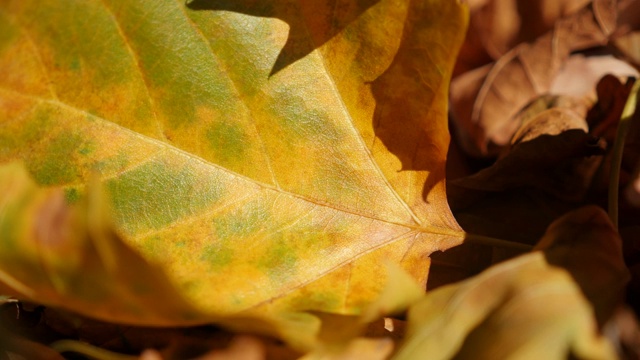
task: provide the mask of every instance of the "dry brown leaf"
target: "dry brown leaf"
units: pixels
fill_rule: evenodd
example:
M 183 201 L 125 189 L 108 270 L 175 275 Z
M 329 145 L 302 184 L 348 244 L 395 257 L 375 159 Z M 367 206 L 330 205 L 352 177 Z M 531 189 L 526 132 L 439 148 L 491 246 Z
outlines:
M 577 129 L 588 133 L 588 126 L 584 118 L 588 110 L 584 101 L 569 96 L 555 95 L 543 95 L 533 101 L 518 114 L 513 120 L 519 124 L 519 128 L 514 134 L 511 141 L 512 145 L 531 140 L 543 135 L 558 135 L 566 130 Z
M 455 215 L 459 223 L 467 232 L 532 245 L 542 236 L 550 223 L 566 212 L 575 209 L 576 203 L 563 201 L 554 196 L 535 188 L 521 188 L 497 192 L 491 192 L 463 189 L 465 194 L 460 196 L 459 189 L 450 184 L 451 193 L 450 202 Z
M 617 308 L 611 319 L 607 324 L 604 330 L 604 334 L 614 343 L 618 345 L 618 352 L 622 354 L 621 359 L 636 359 L 640 358 L 640 329 L 637 318 L 633 310 L 625 306 Z
M 262 360 L 266 359 L 266 352 L 264 346 L 259 339 L 249 336 L 239 336 L 234 338 L 228 348 L 224 350 L 216 350 L 199 357 L 193 360 Z
M 458 57 L 454 76 L 478 67 L 497 59 L 519 43 L 532 41 L 552 28 L 556 20 L 575 12 L 588 4 L 592 0 L 531 0 L 527 1 L 505 0 L 476 0 L 469 1 L 470 15 L 470 22 L 465 41 Z
M 616 138 L 617 128 L 624 108 L 635 80 L 630 77 L 624 84 L 618 79 L 609 75 L 602 78 L 597 87 L 599 102 L 590 110 L 587 120 L 592 128 L 591 133 L 602 137 L 609 143 L 613 143 Z M 634 189 L 640 167 L 640 112 L 636 112 L 633 116 L 626 134 L 622 156 L 619 185 L 621 189 L 620 206 L 621 219 L 629 216 L 623 215 L 625 211 L 635 212 Z M 595 194 L 606 194 L 609 186 L 613 152 L 609 152 L 595 178 L 592 187 Z M 635 217 L 631 223 L 635 223 Z
M 556 22 L 553 29 L 540 37 L 534 42 L 521 44 L 507 53 L 491 66 L 456 78 L 451 84 L 451 99 L 454 118 L 461 131 L 473 142 L 465 146 L 471 153 L 486 155 L 507 144 L 518 125 L 510 120 L 521 108 L 537 96 L 549 91 L 555 77 L 572 51 L 606 44 L 609 35 L 615 26 L 615 1 L 607 0 L 596 0 L 588 7 Z
M 494 59 L 498 59 L 519 43 L 531 41 L 553 28 L 556 21 L 579 10 L 589 4 L 592 0 L 536 0 L 532 1 L 502 0 L 491 0 L 474 15 L 482 25 L 478 27 L 487 51 Z
M 636 0 L 620 0 L 618 4 L 618 27 L 615 32 L 615 36 L 621 36 L 627 34 L 631 31 L 640 30 L 640 1 Z
M 632 83 L 629 80 L 625 85 L 617 77 L 610 75 L 605 75 L 600 79 L 595 88 L 598 101 L 589 111 L 587 115 L 587 121 L 592 134 L 604 137 L 608 142 L 612 142 L 615 138 L 615 130 L 621 116 L 627 98 L 630 92 Z
M 571 129 L 556 135 L 543 134 L 533 139 L 516 144 L 504 158 L 500 159 L 493 165 L 471 176 L 450 182 L 449 188 L 451 193 L 450 200 L 453 207 L 465 199 L 459 199 L 468 195 L 468 190 L 496 192 L 524 187 L 538 188 L 563 200 L 570 201 L 578 201 L 582 199 L 590 184 L 591 180 L 600 160 L 596 155 L 602 155 L 604 151 L 604 143 L 581 129 Z M 540 123 L 548 121 L 546 117 L 559 118 L 572 116 L 557 110 L 548 110 L 541 114 Z M 531 132 L 539 130 L 531 128 Z
M 586 115 L 587 110 L 584 102 L 572 97 L 564 96 L 543 95 L 532 102 L 514 117 L 513 123 L 520 127 L 515 131 L 511 140 L 511 148 L 506 149 L 504 156 L 491 166 L 473 175 L 450 182 L 449 197 L 452 207 L 470 201 L 469 190 L 494 192 L 523 187 L 538 188 L 565 201 L 577 201 L 583 198 L 600 163 L 601 158 L 593 155 L 604 155 L 605 143 L 597 138 L 587 134 L 588 126 L 582 115 Z

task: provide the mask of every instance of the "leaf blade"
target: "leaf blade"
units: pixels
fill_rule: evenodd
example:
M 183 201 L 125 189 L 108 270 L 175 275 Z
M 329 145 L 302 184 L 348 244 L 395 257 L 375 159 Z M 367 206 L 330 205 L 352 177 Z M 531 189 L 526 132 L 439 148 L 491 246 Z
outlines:
M 384 62 L 398 69 L 431 66 L 394 58 L 396 45 L 406 52 L 413 41 L 440 28 L 430 28 L 399 45 L 395 36 L 416 19 L 406 19 L 401 6 L 388 21 L 393 33 L 379 32 L 367 40 L 380 14 L 400 3 L 387 1 L 346 9 L 346 21 L 335 28 L 313 23 L 313 6 L 298 4 L 294 11 L 306 19 L 291 17 L 286 2 L 270 4 L 276 15 L 256 16 L 230 11 L 188 11 L 178 2 L 156 4 L 152 2 L 118 3 L 105 0 L 84 3 L 36 5 L 30 2 L 8 2 L 1 13 L 11 19 L 15 36 L 0 47 L 0 62 L 15 70 L 24 38 L 30 37 L 41 59 L 41 64 L 0 81 L 0 138 L 8 144 L 0 153 L 0 162 L 23 159 L 39 184 L 64 189 L 68 203 L 83 198 L 85 184 L 94 170 L 100 171 L 114 209 L 114 217 L 126 241 L 149 259 L 161 264 L 180 291 L 208 314 L 227 314 L 271 308 L 273 301 L 290 310 L 318 310 L 355 313 L 376 297 L 384 282 L 383 259 L 389 258 L 404 265 L 420 282 L 426 279 L 429 253 L 456 244 L 462 236 L 447 207 L 441 178 L 444 152 L 416 156 L 434 156 L 435 169 L 404 170 L 403 181 L 388 180 L 398 170 L 395 155 L 369 149 L 366 143 L 376 136 L 372 116 L 377 100 L 363 76 L 379 76 L 385 67 L 371 64 L 376 49 L 386 48 Z M 313 43 L 313 50 L 273 73 L 272 65 L 286 49 L 284 23 L 307 27 L 306 43 Z M 349 62 L 364 69 L 353 76 L 341 75 L 329 55 L 339 45 L 354 48 L 367 47 L 365 59 L 354 58 Z M 417 111 L 420 130 L 441 146 L 447 142 L 444 112 Z M 443 32 L 452 38 L 453 46 L 442 53 L 442 69 L 432 76 L 446 83 L 463 29 L 449 27 Z M 454 24 L 464 23 L 465 11 L 457 2 L 433 1 L 419 5 L 445 8 L 454 18 Z M 437 189 L 428 191 L 430 204 L 425 203 L 422 180 L 434 174 Z M 432 100 L 440 110 L 447 107 L 442 88 Z M 349 96 L 363 90 L 364 106 Z M 420 86 L 404 93 L 422 96 L 425 90 Z M 399 196 L 398 188 L 409 181 L 411 189 Z M 109 58 L 115 63 L 111 69 L 102 69 Z M 42 83 L 51 84 L 48 92 L 42 89 Z M 66 13 L 57 7 L 75 7 Z M 42 81 L 47 74 L 53 81 Z

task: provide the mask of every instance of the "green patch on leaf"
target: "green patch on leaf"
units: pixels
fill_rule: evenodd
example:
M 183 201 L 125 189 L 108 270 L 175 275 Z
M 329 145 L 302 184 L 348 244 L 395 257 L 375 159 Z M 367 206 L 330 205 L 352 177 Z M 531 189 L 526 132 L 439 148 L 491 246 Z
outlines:
M 62 132 L 52 139 L 47 145 L 41 157 L 34 160 L 30 165 L 30 170 L 37 182 L 43 185 L 61 185 L 78 181 L 81 175 L 80 170 L 75 166 L 74 161 L 76 154 L 81 146 L 85 146 L 86 142 L 85 138 L 78 134 Z
M 224 121 L 215 121 L 207 130 L 206 137 L 208 142 L 212 149 L 217 150 L 222 162 L 227 163 L 244 159 L 246 147 L 250 146 L 248 137 L 246 135 L 239 125 Z
M 121 224 L 127 232 L 134 234 L 151 230 L 158 230 L 194 213 L 201 210 L 220 196 L 220 187 L 214 186 L 206 186 L 199 181 L 192 167 L 167 163 L 160 159 L 146 162 L 135 168 L 107 181 L 106 186 L 111 194 L 117 221 Z M 133 216 L 139 221 L 133 222 L 127 221 Z

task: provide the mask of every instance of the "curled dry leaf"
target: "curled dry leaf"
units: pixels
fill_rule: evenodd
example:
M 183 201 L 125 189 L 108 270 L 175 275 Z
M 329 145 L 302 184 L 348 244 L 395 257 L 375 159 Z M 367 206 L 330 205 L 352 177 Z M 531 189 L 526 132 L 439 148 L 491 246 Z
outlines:
M 596 86 L 597 102 L 590 110 L 587 115 L 587 120 L 592 134 L 603 137 L 611 144 L 615 139 L 615 131 L 621 116 L 627 99 L 630 93 L 634 81 L 628 80 L 623 84 L 617 77 L 610 75 L 604 75 L 598 82 Z
M 507 145 L 518 125 L 511 119 L 524 106 L 536 97 L 549 91 L 555 77 L 572 51 L 606 44 L 610 33 L 614 29 L 616 12 L 615 1 L 607 0 L 595 0 L 591 5 L 556 22 L 553 29 L 533 42 L 519 45 L 492 64 L 457 77 L 451 84 L 451 99 L 454 118 L 462 134 L 463 144 L 468 152 L 479 155 L 493 154 L 499 149 Z
M 605 335 L 614 343 L 619 345 L 618 351 L 623 359 L 636 359 L 640 357 L 640 328 L 636 314 L 633 310 L 625 306 L 617 308 L 611 320 L 608 321 L 604 330 Z
M 604 142 L 586 133 L 587 125 L 584 119 L 576 115 L 574 98 L 546 95 L 535 100 L 516 117 L 521 128 L 514 134 L 511 147 L 495 164 L 473 175 L 449 182 L 448 187 L 449 201 L 461 225 L 469 232 L 530 244 L 534 244 L 553 220 L 576 206 L 576 202 L 583 200 L 594 179 L 594 174 L 601 162 L 605 147 Z M 443 272 L 458 271 L 464 278 L 478 270 L 504 259 L 506 253 L 483 247 L 475 248 L 470 243 L 435 256 L 433 269 L 438 272 L 438 279 L 430 278 L 430 283 L 436 284 L 443 276 Z
M 637 80 L 630 78 L 624 83 L 612 76 L 604 76 L 598 84 L 597 88 L 599 101 L 589 112 L 588 121 L 593 129 L 591 133 L 604 138 L 610 143 L 615 143 L 621 117 L 627 102 L 632 94 L 632 87 Z M 619 200 L 622 216 L 620 220 L 625 222 L 625 218 L 629 218 L 631 226 L 636 224 L 635 210 L 637 206 L 635 186 L 640 168 L 640 112 L 636 112 L 629 120 L 624 141 L 624 146 L 621 156 L 619 183 L 623 195 Z M 604 161 L 603 165 L 594 180 L 593 192 L 607 193 L 610 181 L 611 165 L 613 163 L 614 151 L 610 151 Z M 632 212 L 625 216 L 624 212 Z
M 410 308 L 408 315 L 407 337 L 393 359 L 427 358 L 432 359 L 500 359 L 504 358 L 551 359 L 564 359 L 570 354 L 577 359 L 616 359 L 617 355 L 609 342 L 599 334 L 596 320 L 606 320 L 611 313 L 628 275 L 622 256 L 620 239 L 604 212 L 596 207 L 586 207 L 566 215 L 552 224 L 541 241 L 537 251 L 499 264 L 468 280 L 434 290 Z M 587 300 L 592 301 L 595 311 Z
M 614 46 L 622 52 L 623 56 L 631 62 L 638 68 L 640 68 L 640 31 L 633 31 L 623 36 L 616 38 L 614 42 Z
M 565 131 L 574 129 L 588 132 L 588 127 L 584 118 L 586 115 L 587 109 L 582 102 L 573 97 L 565 96 L 543 95 L 535 100 L 521 111 L 514 119 L 520 126 L 513 136 L 510 143 L 513 145 L 532 140 L 542 135 L 558 135 Z

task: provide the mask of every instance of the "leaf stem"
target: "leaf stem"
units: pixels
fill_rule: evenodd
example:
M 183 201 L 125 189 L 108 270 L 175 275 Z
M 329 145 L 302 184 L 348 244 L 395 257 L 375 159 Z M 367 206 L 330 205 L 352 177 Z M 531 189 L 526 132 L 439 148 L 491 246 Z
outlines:
M 136 360 L 140 357 L 112 352 L 83 342 L 71 340 L 60 340 L 51 344 L 50 347 L 59 353 L 66 352 L 74 352 L 85 356 L 92 359 L 101 360 Z
M 464 241 L 472 244 L 476 244 L 495 247 L 517 250 L 525 252 L 531 251 L 534 247 L 532 245 L 524 244 L 500 239 L 487 236 L 469 233 L 466 233 Z
M 619 181 L 623 151 L 626 137 L 630 126 L 631 120 L 636 110 L 638 97 L 640 88 L 640 81 L 635 81 L 625 104 L 616 133 L 616 139 L 614 141 L 608 192 L 608 214 L 611 221 L 617 229 L 618 225 L 618 209 L 619 187 Z

